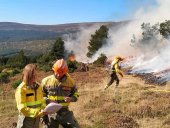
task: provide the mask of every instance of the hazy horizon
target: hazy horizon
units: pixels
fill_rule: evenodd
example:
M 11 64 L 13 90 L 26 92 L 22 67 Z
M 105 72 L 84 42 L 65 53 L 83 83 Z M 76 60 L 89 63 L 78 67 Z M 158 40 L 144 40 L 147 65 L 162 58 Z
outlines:
M 14 1 L 8 0 L 4 0 L 0 1 L 0 22 L 14 22 L 26 24 L 48 25 L 65 24 L 73 23 L 92 22 L 108 22 L 112 21 L 116 22 L 121 21 L 132 19 L 133 17 L 134 12 L 135 12 L 141 8 L 148 9 L 146 8 L 151 6 L 154 7 L 158 6 L 158 1 L 156 0 L 122 0 L 116 1 L 118 0 L 110 0 L 104 1 L 92 0 L 94 1 L 88 0 L 73 0 L 75 1 L 69 0 L 56 0 L 52 1 L 44 0 L 45 1 L 37 0 L 12 0 Z

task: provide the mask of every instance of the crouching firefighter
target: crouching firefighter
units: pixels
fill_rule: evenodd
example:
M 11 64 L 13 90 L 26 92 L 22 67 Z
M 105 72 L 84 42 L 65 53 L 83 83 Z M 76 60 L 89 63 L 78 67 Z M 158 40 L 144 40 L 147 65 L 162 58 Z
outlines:
M 17 103 L 17 107 L 19 111 L 19 115 L 18 119 L 17 128 L 39 128 L 39 124 L 40 118 L 43 114 L 45 114 L 42 110 L 45 106 L 45 104 L 43 96 L 42 88 L 39 83 L 36 82 L 36 66 L 32 64 L 27 64 L 29 65 L 26 65 L 23 71 L 22 82 L 17 88 L 16 90 L 15 97 Z
M 61 125 L 65 128 L 79 128 L 79 125 L 74 116 L 72 111 L 69 110 L 69 106 L 70 102 L 76 102 L 78 97 L 77 88 L 75 85 L 75 83 L 71 77 L 69 76 L 68 71 L 67 62 L 62 59 L 60 59 L 55 62 L 52 68 L 53 72 L 53 75 L 47 77 L 42 80 L 43 89 L 44 95 L 45 100 L 46 98 L 46 103 L 55 102 L 56 102 L 63 106 L 62 107 L 59 111 L 54 114 L 53 114 L 46 116 L 43 117 L 43 123 L 45 123 L 44 128 L 59 128 L 59 125 Z
M 111 84 L 112 86 L 112 84 L 114 81 L 115 79 L 116 83 L 115 86 L 117 87 L 119 84 L 119 79 L 117 75 L 117 73 L 120 74 L 121 77 L 123 77 L 123 74 L 120 69 L 119 62 L 123 61 L 123 58 L 122 58 L 118 56 L 117 55 L 114 59 L 114 60 L 111 64 L 111 70 L 112 70 L 110 74 L 108 83 L 107 84 L 104 89 L 106 90 Z

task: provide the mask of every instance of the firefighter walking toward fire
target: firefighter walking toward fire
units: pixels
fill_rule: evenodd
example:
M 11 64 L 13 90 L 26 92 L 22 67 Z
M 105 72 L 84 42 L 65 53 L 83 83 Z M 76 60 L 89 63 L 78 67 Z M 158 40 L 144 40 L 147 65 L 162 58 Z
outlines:
M 119 63 L 124 60 L 122 59 L 124 58 L 119 57 L 121 56 L 117 56 L 113 59 L 115 60 L 111 63 L 111 72 L 109 78 L 109 80 L 107 84 L 104 89 L 105 91 L 111 84 L 112 86 L 112 84 L 114 81 L 115 79 L 116 83 L 115 86 L 117 87 L 119 84 L 119 79 L 117 75 L 118 74 L 120 74 L 121 77 L 123 77 L 123 74 L 120 69 Z
M 54 74 L 47 77 L 42 80 L 43 90 L 45 100 L 46 98 L 46 103 L 48 104 L 52 102 L 54 102 L 60 104 L 62 107 L 59 111 L 54 114 L 46 116 L 43 117 L 43 121 L 41 121 L 45 124 L 44 127 L 49 128 L 59 128 L 59 125 L 61 125 L 65 128 L 79 128 L 79 125 L 74 116 L 72 111 L 69 110 L 69 106 L 70 102 L 76 102 L 78 98 L 78 95 L 77 88 L 74 81 L 67 72 L 68 72 L 68 69 L 66 61 L 64 59 L 60 59 L 55 62 L 52 68 Z

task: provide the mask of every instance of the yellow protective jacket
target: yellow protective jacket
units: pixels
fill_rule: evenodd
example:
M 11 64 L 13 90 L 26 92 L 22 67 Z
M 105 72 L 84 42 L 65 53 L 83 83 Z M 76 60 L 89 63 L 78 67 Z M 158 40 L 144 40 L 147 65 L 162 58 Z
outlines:
M 41 109 L 45 107 L 45 103 L 43 97 L 42 86 L 41 88 L 40 84 L 36 83 L 34 88 L 32 88 L 32 89 L 23 82 L 18 86 L 18 87 L 16 91 L 15 96 L 17 104 L 17 107 L 20 113 L 22 113 L 25 117 L 29 117 L 36 118 L 39 114 Z
M 114 59 L 114 60 L 111 65 L 112 71 L 115 71 L 117 73 L 121 72 L 120 69 L 118 62 L 119 64 L 119 60 L 118 59 Z
M 54 75 L 49 76 L 43 79 L 42 81 L 44 96 L 45 98 L 51 100 L 56 101 L 64 107 L 68 107 L 69 106 L 69 102 L 65 102 L 64 99 L 64 97 L 72 97 L 72 102 L 76 102 L 78 97 L 77 87 L 76 86 L 74 80 L 68 75 L 70 74 L 66 74 L 62 79 L 61 81 L 57 80 Z

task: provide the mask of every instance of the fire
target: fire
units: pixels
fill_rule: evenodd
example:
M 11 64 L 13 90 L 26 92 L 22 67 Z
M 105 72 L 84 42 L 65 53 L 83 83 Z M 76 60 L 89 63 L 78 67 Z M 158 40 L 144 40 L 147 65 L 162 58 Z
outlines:
M 72 54 L 70 55 L 69 56 L 69 60 L 71 61 L 75 61 L 75 56 L 76 55 Z

